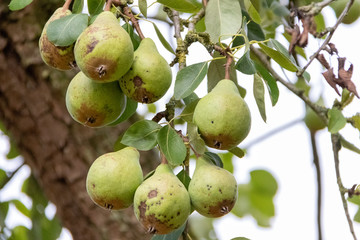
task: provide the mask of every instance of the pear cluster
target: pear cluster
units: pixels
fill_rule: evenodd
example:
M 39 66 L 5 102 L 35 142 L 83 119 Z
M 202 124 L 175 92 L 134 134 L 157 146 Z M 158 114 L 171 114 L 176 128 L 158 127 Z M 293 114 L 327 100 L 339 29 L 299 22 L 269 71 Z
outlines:
M 69 113 L 74 120 L 88 127 L 103 127 L 115 122 L 124 112 L 128 98 L 141 103 L 152 103 L 163 97 L 169 88 L 172 80 L 172 73 L 170 67 L 166 61 L 159 53 L 154 42 L 149 38 L 143 39 L 136 51 L 129 35 L 120 25 L 119 21 L 111 11 L 103 11 L 97 16 L 94 22 L 90 25 L 80 34 L 75 43 L 68 46 L 56 46 L 47 38 L 47 27 L 53 21 L 71 14 L 70 10 L 59 8 L 54 13 L 45 26 L 39 41 L 39 47 L 42 59 L 48 65 L 59 70 L 69 70 L 77 67 L 81 71 L 71 80 L 66 93 L 66 106 Z

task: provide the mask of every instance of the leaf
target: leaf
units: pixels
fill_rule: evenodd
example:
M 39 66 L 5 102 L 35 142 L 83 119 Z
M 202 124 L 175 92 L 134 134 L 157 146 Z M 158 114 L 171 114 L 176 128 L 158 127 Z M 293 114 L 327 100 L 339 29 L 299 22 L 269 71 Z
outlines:
M 73 4 L 72 11 L 73 14 L 82 13 L 82 12 L 84 5 L 84 0 L 75 0 Z
M 189 184 L 191 180 L 190 176 L 185 172 L 187 171 L 184 171 L 184 169 L 180 171 L 177 175 L 177 176 L 182 183 L 183 183 L 186 188 L 187 190 L 189 185 Z
M 223 168 L 227 170 L 232 173 L 234 172 L 234 166 L 232 161 L 234 154 L 230 152 L 226 152 L 228 153 L 222 153 L 218 155 L 221 157 L 223 164 Z
M 357 114 L 351 117 L 351 124 L 360 131 L 360 113 L 357 113 Z
M 166 40 L 163 36 L 162 34 L 156 25 L 156 24 L 153 23 L 154 28 L 157 35 L 160 41 L 165 48 L 166 49 L 171 53 L 175 55 L 175 53 L 171 46 Z
M 356 153 L 360 154 L 360 149 L 353 144 L 349 142 L 345 139 L 342 136 L 340 140 L 342 146 L 345 148 L 346 148 Z
M 206 9 L 205 16 L 206 33 L 207 31 L 210 36 L 210 40 L 215 43 L 219 42 L 219 38 L 224 39 L 228 38 L 235 34 L 240 30 L 242 21 L 242 13 L 239 1 L 227 0 L 212 0 L 208 2 Z
M 272 106 L 275 106 L 278 100 L 279 96 L 279 91 L 276 80 L 275 79 L 263 66 L 255 62 L 255 66 L 258 72 L 265 81 L 265 82 L 267 86 L 270 97 L 271 98 Z
M 177 11 L 188 13 L 195 13 L 199 11 L 202 7 L 202 6 L 198 1 L 194 0 L 174 0 L 168 1 L 170 0 L 160 0 L 156 1 L 164 5 Z
M 39 185 L 37 181 L 33 175 L 30 175 L 23 183 L 21 191 L 27 195 L 31 198 L 33 202 L 33 206 L 36 206 L 45 208 L 48 204 L 48 200 L 45 196 L 42 189 Z
M 20 225 L 18 226 L 17 226 L 12 229 L 11 236 L 10 235 L 9 239 L 14 240 L 28 240 L 29 229 L 24 226 Z
M 190 143 L 194 150 L 197 154 L 204 154 L 206 148 L 204 140 L 203 140 L 198 132 L 198 128 L 194 123 L 190 122 L 187 125 L 187 134 L 189 139 L 189 143 Z
M 195 64 L 191 65 L 184 68 L 179 71 L 176 77 L 174 92 L 174 96 L 176 100 L 179 100 L 188 96 L 195 90 L 204 78 L 206 76 L 207 70 L 207 62 L 202 62 Z
M 9 208 L 9 202 L 0 202 L 0 226 L 5 226 L 5 219 L 6 219 Z
M 236 156 L 240 158 L 244 157 L 245 155 L 244 151 L 238 147 L 236 147 L 229 150 L 229 152 L 230 152 Z
M 31 218 L 31 214 L 29 209 L 20 201 L 16 199 L 12 199 L 14 200 L 8 201 L 13 204 L 14 204 L 14 205 L 19 212 L 20 212 L 25 216 Z
M 74 43 L 78 37 L 88 25 L 88 15 L 84 14 L 72 14 L 55 20 L 50 23 L 47 30 L 47 35 L 49 40 L 57 46 L 68 46 Z
M 193 115 L 195 108 L 197 104 L 200 99 L 197 99 L 188 104 L 186 106 L 180 115 L 183 120 L 189 123 L 191 123 L 193 120 Z
M 205 152 L 204 157 L 205 157 L 210 160 L 217 166 L 221 168 L 223 168 L 223 164 L 222 160 L 217 154 L 210 152 Z
M 137 108 L 138 104 L 139 103 L 129 98 L 126 99 L 126 104 L 124 112 L 121 115 L 116 121 L 108 125 L 109 126 L 114 126 L 120 123 L 125 121 L 130 118 L 134 113 L 135 115 Z
M 225 69 L 224 65 L 226 64 L 226 58 L 224 58 L 220 59 L 214 60 L 210 62 L 207 74 L 208 84 L 208 85 L 207 89 L 209 93 L 216 85 L 220 80 L 224 79 L 225 75 Z M 234 62 L 232 62 L 230 66 L 230 79 L 236 83 L 237 81 L 237 76 Z M 216 52 L 214 54 L 214 58 L 216 58 L 221 57 L 220 53 Z
M 9 179 L 9 178 L 6 172 L 2 169 L 0 169 L 0 190 L 8 183 Z
M 123 139 L 122 137 L 121 143 L 130 146 L 134 147 L 140 150 L 145 151 L 149 150 L 155 147 L 157 143 L 157 136 L 158 132 L 161 127 L 159 124 L 153 121 L 149 120 L 140 120 L 129 127 L 124 134 Z
M 290 13 L 290 12 L 286 7 L 286 6 L 282 4 L 278 1 L 272 1 L 271 6 L 270 4 L 270 9 L 278 16 L 284 17 L 289 15 Z
M 88 11 L 90 15 L 96 15 L 102 12 L 104 7 L 105 1 L 106 0 L 87 0 Z
M 126 23 L 121 26 L 126 30 L 129 35 L 131 40 L 134 47 L 134 52 L 137 49 L 140 44 L 141 40 L 141 38 L 135 33 L 133 27 L 128 23 Z
M 282 67 L 292 72 L 296 72 L 298 68 L 291 62 L 291 60 L 280 52 L 273 49 L 261 43 L 259 43 L 259 45 L 265 53 Z
M 156 234 L 150 239 L 153 240 L 178 240 L 185 228 L 186 224 L 186 221 L 183 225 L 174 231 L 168 234 L 162 235 L 156 235 Z
M 147 18 L 147 0 L 140 0 L 138 1 L 139 7 L 139 9 L 141 13 L 142 13 L 145 18 Z
M 41 233 L 42 239 L 58 239 L 61 233 L 62 229 L 62 227 L 60 221 L 56 216 L 51 220 L 44 216 L 45 217 L 41 218 L 40 224 L 41 228 Z
M 13 159 L 19 156 L 20 154 L 18 150 L 16 145 L 13 140 L 10 139 L 9 144 L 10 142 L 10 147 L 9 151 L 6 156 L 6 158 L 10 160 L 11 159 Z
M 251 240 L 245 237 L 237 237 L 235 238 L 230 239 L 233 240 Z
M 264 122 L 266 122 L 266 117 L 265 102 L 264 97 L 265 91 L 263 82 L 261 78 L 258 74 L 255 74 L 254 76 L 253 93 L 261 116 Z
M 15 11 L 19 10 L 24 8 L 31 3 L 32 3 L 33 0 L 11 0 L 10 4 L 8 5 L 10 10 Z
M 255 73 L 256 73 L 256 69 L 254 64 L 250 57 L 250 52 L 248 51 L 246 51 L 243 55 L 237 62 L 235 66 L 236 69 L 245 74 L 251 75 Z
M 196 93 L 192 92 L 194 93 L 192 93 L 188 96 L 184 98 L 183 99 L 184 103 L 187 105 L 194 101 L 199 99 L 199 98 Z
M 333 108 L 328 111 L 328 116 L 329 120 L 328 127 L 329 132 L 333 134 L 336 133 L 343 128 L 346 124 L 346 118 L 345 118 L 340 110 L 336 108 Z
M 177 134 L 175 130 L 168 125 L 167 125 L 160 129 L 160 130 L 157 135 L 157 141 L 160 147 L 162 152 L 165 156 L 169 163 L 170 164 L 174 166 L 181 165 L 184 160 L 186 156 L 186 148 L 184 143 L 180 136 Z

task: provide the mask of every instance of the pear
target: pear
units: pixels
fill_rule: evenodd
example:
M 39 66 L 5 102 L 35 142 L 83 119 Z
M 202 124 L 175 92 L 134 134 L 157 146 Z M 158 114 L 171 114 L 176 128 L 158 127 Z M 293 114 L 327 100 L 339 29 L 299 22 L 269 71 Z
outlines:
M 315 132 L 325 128 L 326 126 L 326 125 L 322 120 L 310 107 L 306 105 L 306 107 L 304 121 L 306 125 L 311 132 Z M 321 106 L 324 106 L 324 102 L 321 96 L 317 101 L 316 103 Z
M 41 35 L 39 41 L 39 48 L 41 57 L 45 63 L 49 66 L 59 70 L 70 70 L 76 66 L 75 59 L 73 51 L 74 47 L 74 43 L 69 46 L 56 46 L 51 42 L 49 40 L 47 36 L 47 29 L 49 24 L 53 21 L 61 18 L 71 14 L 71 10 L 66 10 L 62 8 L 58 8 L 53 14 L 47 22 L 44 27 Z
M 109 11 L 104 11 L 98 15 L 94 22 L 83 31 L 78 38 L 75 44 L 74 53 L 77 64 L 81 71 L 83 71 L 86 76 L 97 82 L 110 82 L 118 80 L 128 71 L 132 64 L 134 51 L 132 42 L 127 32 L 120 26 L 119 22 L 113 13 Z
M 67 89 L 66 96 L 66 107 L 73 119 L 82 124 L 89 127 L 101 127 L 109 124 L 115 121 L 120 117 L 124 110 L 126 105 L 126 97 L 122 92 L 117 82 L 105 83 L 98 83 L 93 81 L 87 77 L 80 71 L 71 81 Z
M 104 154 L 97 158 L 92 164 L 88 172 L 86 180 L 86 189 L 92 201 L 102 208 L 113 210 L 120 210 L 129 207 L 133 202 L 134 193 L 143 180 L 143 175 L 139 160 L 140 154 L 134 147 L 127 147 L 118 151 Z
M 171 84 L 172 80 L 172 74 L 171 69 L 167 62 L 159 53 L 153 40 L 149 38 L 145 38 L 140 43 L 134 54 L 134 60 L 130 69 L 120 80 L 120 86 L 125 95 L 134 100 L 141 103 L 152 103 L 158 100 L 165 95 Z
M 156 169 L 154 174 L 143 182 L 138 188 L 135 193 L 134 200 L 134 211 L 137 218 L 149 233 L 163 234 L 167 234 L 180 227 L 186 222 L 191 210 L 190 197 L 184 185 L 174 174 L 168 164 L 160 164 Z
M 188 188 L 193 208 L 199 213 L 204 216 L 213 218 L 222 216 L 230 212 L 236 203 L 237 195 L 237 184 L 236 180 L 232 174 L 226 170 L 210 163 L 209 160 L 204 157 L 199 157 L 196 162 L 196 167 Z
M 212 90 L 212 91 L 202 98 L 199 101 L 195 108 L 193 116 L 193 121 L 198 127 L 201 136 L 204 140 L 207 146 L 218 149 L 225 150 L 236 147 L 249 133 L 251 125 L 251 117 L 249 109 L 246 103 L 240 95 L 236 85 L 230 80 L 225 79 L 218 82 L 218 83 Z

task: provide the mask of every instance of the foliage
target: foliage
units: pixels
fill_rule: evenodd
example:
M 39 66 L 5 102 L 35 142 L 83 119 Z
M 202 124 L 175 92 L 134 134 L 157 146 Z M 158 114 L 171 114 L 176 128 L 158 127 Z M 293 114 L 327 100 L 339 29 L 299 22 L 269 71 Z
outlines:
M 339 136 L 337 144 L 358 153 L 360 152 L 358 147 L 341 136 L 341 131 L 347 124 L 353 126 L 355 131 L 360 130 L 359 113 L 353 113 L 353 117 L 347 118 L 343 111 L 358 95 L 352 79 L 353 66 L 344 70 L 344 59 L 340 57 L 335 45 L 329 43 L 334 30 L 328 31 L 325 25 L 321 10 L 331 2 L 327 1 L 307 5 L 307 1 L 296 1 L 292 10 L 281 4 L 279 0 L 242 1 L 220 0 L 203 1 L 189 0 L 159 1 L 155 4 L 161 5 L 174 25 L 176 44 L 175 48 L 170 44 L 171 40 L 165 38 L 154 21 L 153 24 L 156 35 L 164 48 L 174 55 L 174 59 L 170 66 L 179 65 L 174 82 L 173 96 L 165 106 L 165 111 L 157 112 L 152 120 L 142 119 L 131 125 L 118 140 L 115 148 L 119 149 L 126 146 L 132 146 L 144 152 L 157 148 L 172 167 L 180 166 L 184 169 L 177 176 L 187 187 L 191 180 L 188 168 L 190 159 L 206 154 L 214 164 L 233 172 L 233 160 L 246 156 L 246 151 L 237 147 L 218 154 L 207 146 L 192 119 L 193 113 L 199 99 L 194 93 L 203 81 L 207 81 L 207 92 L 211 91 L 221 79 L 229 79 L 235 82 L 241 96 L 252 94 L 255 99 L 261 119 L 266 122 L 266 96 L 270 96 L 271 106 L 277 106 L 280 94 L 279 84 L 283 84 L 285 88 L 304 101 L 323 121 L 332 137 Z M 240 218 L 248 214 L 254 218 L 259 226 L 269 227 L 271 218 L 275 216 L 274 197 L 277 191 L 277 182 L 270 172 L 263 170 L 250 171 L 250 183 L 238 184 L 238 199 L 232 213 Z M 57 218 L 49 220 L 34 206 L 46 207 L 48 203 L 39 192 L 41 192 L 31 176 L 24 184 L 24 190 L 33 200 L 33 209 L 27 209 L 21 202 L 14 200 L 0 204 L 1 217 L 0 222 L 4 223 L 9 204 L 13 204 L 20 212 L 33 219 L 33 230 L 22 227 L 12 229 L 12 233 L 19 237 L 27 234 L 35 239 L 40 239 L 39 234 L 44 237 L 52 227 L 51 237 L 57 237 L 60 230 Z M 73 14 L 50 23 L 47 32 L 49 40 L 57 46 L 66 46 L 75 42 L 77 38 L 103 8 L 105 1 L 87 0 L 87 6 L 91 19 L 80 11 L 83 5 L 83 0 L 76 0 L 73 5 Z M 338 86 L 343 89 L 342 101 L 334 100 L 333 106 L 327 108 L 310 100 L 308 92 L 301 88 L 299 82 L 305 80 L 303 84 L 307 86 L 312 79 L 306 70 L 315 58 L 324 66 L 323 78 L 339 95 Z M 135 50 L 143 37 L 138 21 L 143 19 L 149 21 L 148 9 L 152 6 L 145 0 L 139 0 L 138 8 L 135 4 L 113 1 L 114 6 L 111 10 L 121 17 L 125 23 L 123 27 L 129 34 Z M 186 55 L 193 42 L 199 42 L 209 51 L 211 59 L 186 66 Z M 126 110 L 110 127 L 124 121 L 136 113 L 137 103 L 128 98 Z M 309 58 L 303 49 L 311 39 L 310 35 L 321 40 L 323 44 L 315 54 Z M 242 74 L 253 76 L 253 92 L 249 93 L 236 78 Z M 177 239 L 187 229 L 184 225 L 168 235 L 154 235 L 153 239 Z M 12 0 L 9 6 L 10 10 L 18 10 L 27 6 L 31 1 Z M 335 54 L 338 58 L 339 64 L 337 77 L 326 60 Z M 289 43 L 284 44 L 277 40 L 277 28 L 287 22 L 283 35 Z M 350 7 L 354 1 L 350 1 L 339 13 L 333 4 L 339 24 Z M 297 85 L 283 79 L 282 75 L 273 69 L 281 69 L 285 75 L 299 80 Z M 1 187 L 8 181 L 5 172 L 0 172 Z M 300 64 L 299 56 L 305 59 L 309 59 L 307 65 Z M 12 148 L 9 158 L 16 156 L 16 151 Z M 359 18 L 360 13 L 353 13 L 355 19 Z M 346 189 L 339 181 L 339 189 Z M 354 221 L 360 221 L 357 213 Z M 247 239 L 242 236 L 234 239 Z M 139 16 L 132 12 L 139 11 Z M 132 11 L 126 11 L 130 6 Z M 359 204 L 353 198 L 352 202 Z M 42 231 L 35 230 L 40 227 Z

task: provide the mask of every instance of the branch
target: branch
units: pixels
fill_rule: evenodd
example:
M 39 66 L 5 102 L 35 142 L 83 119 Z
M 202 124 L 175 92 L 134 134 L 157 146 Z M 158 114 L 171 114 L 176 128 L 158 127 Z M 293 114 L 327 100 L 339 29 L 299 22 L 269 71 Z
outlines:
M 188 28 L 188 31 L 194 31 L 196 23 L 199 22 L 202 17 L 204 17 L 205 13 L 205 9 L 203 8 L 190 20 Z
M 340 140 L 340 135 L 338 134 L 332 134 L 331 137 L 332 144 L 334 157 L 336 176 L 337 178 L 337 182 L 342 201 L 345 214 L 349 225 L 350 231 L 352 235 L 354 240 L 357 240 L 354 229 L 352 221 L 349 213 L 348 208 L 347 202 L 345 198 L 345 193 L 349 191 L 343 186 L 340 173 L 339 162 L 339 152 L 341 147 Z
M 317 183 L 317 209 L 317 220 L 318 236 L 318 240 L 322 240 L 322 231 L 321 216 L 322 196 L 322 189 L 321 174 L 321 170 L 317 148 L 316 140 L 315 135 L 316 137 L 316 132 L 310 131 L 311 142 L 313 155 L 313 160 L 315 167 L 316 171 Z
M 66 0 L 66 1 L 63 6 L 62 9 L 62 11 L 64 11 L 68 10 L 70 5 L 72 1 L 73 0 Z
M 136 30 L 138 34 L 141 39 L 144 39 L 145 37 L 142 32 L 137 19 L 134 16 L 134 15 L 131 10 L 128 6 L 121 6 L 122 9 L 124 14 L 128 17 L 129 17 L 130 21 L 132 22 L 133 26 Z
M 329 34 L 324 41 L 320 48 L 311 56 L 309 61 L 301 70 L 297 72 L 297 76 L 300 77 L 306 70 L 312 62 L 318 55 L 322 50 L 325 50 L 327 45 L 330 41 L 335 31 L 346 15 L 349 12 L 350 8 L 354 2 L 354 0 L 350 0 L 347 4 L 345 8 L 337 20 L 337 21 L 333 27 L 329 29 Z
M 176 39 L 177 43 L 176 55 L 177 61 L 179 64 L 179 70 L 184 69 L 182 68 L 186 67 L 186 57 L 187 49 L 181 36 L 181 23 L 180 19 L 179 14 L 177 11 L 173 10 L 171 11 L 171 15 L 169 11 L 170 10 L 166 10 L 171 20 L 173 21 L 174 25 L 174 31 L 175 31 L 174 35 Z

